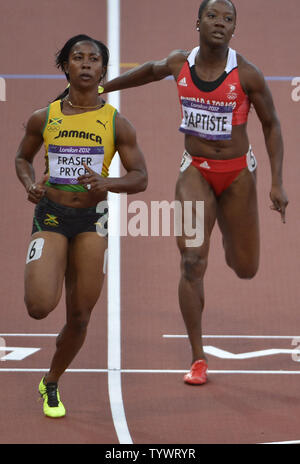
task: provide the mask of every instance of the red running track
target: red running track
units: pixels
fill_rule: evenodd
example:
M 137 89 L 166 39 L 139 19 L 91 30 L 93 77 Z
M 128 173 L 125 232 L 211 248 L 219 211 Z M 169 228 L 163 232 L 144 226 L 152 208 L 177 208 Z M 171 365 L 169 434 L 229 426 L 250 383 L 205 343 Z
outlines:
M 300 210 L 296 207 L 299 196 L 299 103 L 293 101 L 291 80 L 269 82 L 281 122 L 285 145 L 284 180 L 290 202 L 285 226 L 269 207 L 270 169 L 260 125 L 254 113 L 249 118 L 249 136 L 258 161 L 258 185 L 262 250 L 259 274 L 251 281 L 239 281 L 225 265 L 219 230 L 214 231 L 206 280 L 206 306 L 204 318 L 205 345 L 213 347 L 209 359 L 210 381 L 205 387 L 187 387 L 181 380 L 190 363 L 190 351 L 177 300 L 177 286 L 179 275 L 179 259 L 174 237 L 124 237 L 121 241 L 121 336 L 122 396 L 129 436 L 133 444 L 229 444 L 300 441 L 299 427 L 300 407 L 299 397 L 300 373 L 297 355 L 291 351 L 296 348 L 300 325 L 299 298 L 299 250 Z M 44 106 L 62 90 L 65 81 L 56 79 L 6 79 L 6 102 L 0 102 L 1 124 L 1 194 L 2 225 L 1 230 L 1 338 L 6 347 L 40 348 L 21 361 L 2 359 L 10 352 L 0 347 L 0 417 L 0 443 L 23 443 L 120 444 L 111 411 L 107 369 L 107 295 L 106 288 L 94 311 L 86 344 L 61 380 L 60 388 L 69 415 L 55 422 L 42 416 L 42 403 L 37 403 L 37 386 L 43 372 L 48 366 L 54 347 L 54 336 L 64 323 L 64 302 L 44 321 L 34 321 L 27 316 L 23 301 L 23 269 L 30 234 L 33 206 L 26 202 L 24 192 L 15 175 L 14 156 L 23 132 L 23 124 L 34 110 Z M 3 45 L 0 74 L 57 74 L 54 64 L 54 54 L 72 34 L 86 33 L 106 42 L 106 1 L 89 0 L 87 8 L 78 0 L 44 2 L 14 0 L 2 6 L 3 20 L 0 36 Z M 130 197 L 130 201 L 143 200 L 150 206 L 152 201 L 172 200 L 183 147 L 183 137 L 178 131 L 180 114 L 175 85 L 167 80 L 141 88 L 123 91 L 121 95 L 121 111 L 136 127 L 149 169 L 149 186 L 146 192 Z M 299 1 L 291 0 L 287 3 L 272 0 L 245 2 L 237 0 L 238 25 L 232 46 L 254 63 L 268 76 L 296 76 L 298 71 L 296 62 Z M 199 1 L 165 0 L 156 8 L 149 2 L 127 0 L 121 3 L 121 60 L 123 64 L 163 58 L 173 49 L 182 48 L 190 49 L 198 43 L 195 27 Z M 35 165 L 38 174 L 43 170 L 43 151 Z

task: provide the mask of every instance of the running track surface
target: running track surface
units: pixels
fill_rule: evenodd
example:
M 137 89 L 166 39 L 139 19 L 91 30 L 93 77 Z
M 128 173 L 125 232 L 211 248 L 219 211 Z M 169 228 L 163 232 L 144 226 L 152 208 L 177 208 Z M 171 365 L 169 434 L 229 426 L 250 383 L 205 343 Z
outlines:
M 259 163 L 258 173 L 261 237 L 261 263 L 258 275 L 252 281 L 241 281 L 226 267 L 218 229 L 214 230 L 206 279 L 206 307 L 204 317 L 205 345 L 223 350 L 221 357 L 209 353 L 210 382 L 204 387 L 188 387 L 182 381 L 183 373 L 189 368 L 191 355 L 177 300 L 177 286 L 179 275 L 179 259 L 174 237 L 123 237 L 121 243 L 121 354 L 123 403 L 130 437 L 134 444 L 264 443 L 300 440 L 299 428 L 300 406 L 299 395 L 300 371 L 296 353 L 291 354 L 300 327 L 299 294 L 299 245 L 300 211 L 297 206 L 299 197 L 299 104 L 291 99 L 292 87 L 290 80 L 269 82 L 281 122 L 285 144 L 284 180 L 290 202 L 286 225 L 282 225 L 278 215 L 269 209 L 270 169 L 260 125 L 254 113 L 249 118 L 249 133 L 252 146 Z M 27 316 L 23 302 L 23 268 L 30 235 L 33 206 L 26 201 L 25 194 L 15 175 L 14 160 L 16 150 L 23 133 L 23 124 L 34 110 L 44 106 L 64 88 L 65 82 L 59 79 L 6 79 L 6 102 L 0 102 L 1 170 L 1 288 L 0 341 L 8 347 L 41 348 L 21 361 L 0 360 L 0 443 L 58 443 L 119 444 L 110 407 L 107 377 L 107 294 L 106 287 L 94 311 L 86 344 L 61 380 L 60 390 L 69 415 L 56 422 L 42 415 L 42 403 L 37 403 L 37 387 L 44 369 L 48 368 L 54 348 L 55 336 L 64 323 L 64 300 L 46 320 L 34 321 Z M 73 34 L 84 33 L 107 41 L 106 1 L 90 0 L 85 7 L 79 0 L 45 2 L 14 0 L 1 6 L 3 21 L 0 31 L 2 47 L 1 75 L 58 74 L 54 66 L 54 54 Z M 180 117 L 175 84 L 169 80 L 124 92 L 121 96 L 121 112 L 135 125 L 149 170 L 149 186 L 146 192 L 132 196 L 128 200 L 145 200 L 150 208 L 150 201 L 172 200 L 183 147 L 183 136 L 177 131 Z M 297 21 L 300 11 L 298 0 L 283 2 L 271 0 L 246 2 L 237 0 L 238 25 L 232 46 L 254 63 L 268 76 L 297 76 Z M 165 1 L 155 9 L 150 1 L 127 0 L 122 2 L 121 21 L 121 62 L 125 64 L 163 58 L 173 49 L 189 49 L 198 44 L 195 26 L 199 2 Z M 224 358 L 224 352 L 236 353 L 263 352 L 261 356 Z M 35 165 L 38 178 L 43 172 L 43 150 Z M 268 356 L 266 351 L 275 348 L 279 351 Z M 9 352 L 0 347 L 1 358 Z

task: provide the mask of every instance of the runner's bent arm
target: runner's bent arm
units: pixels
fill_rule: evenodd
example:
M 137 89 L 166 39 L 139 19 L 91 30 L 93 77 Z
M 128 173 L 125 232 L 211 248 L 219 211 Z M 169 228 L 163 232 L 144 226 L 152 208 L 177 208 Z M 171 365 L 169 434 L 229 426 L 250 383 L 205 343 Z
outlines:
M 26 131 L 17 151 L 15 162 L 16 172 L 19 179 L 24 186 L 28 194 L 28 199 L 36 204 L 39 201 L 45 192 L 44 182 L 35 183 L 35 174 L 33 166 L 33 160 L 43 143 L 42 131 L 45 123 L 46 118 L 47 108 L 44 108 L 33 113 L 26 126 Z
M 248 66 L 245 75 L 245 87 L 250 100 L 254 107 L 262 126 L 266 146 L 270 161 L 272 181 L 270 196 L 275 209 L 280 211 L 283 222 L 285 219 L 285 209 L 288 203 L 286 195 L 283 189 L 282 169 L 283 161 L 283 142 L 280 123 L 275 109 L 272 96 L 270 91 L 261 72 L 252 66 Z
M 116 117 L 116 148 L 119 154 L 123 166 L 127 172 L 124 176 L 117 178 L 108 177 L 104 178 L 97 174 L 87 166 L 85 166 L 89 173 L 78 178 L 78 181 L 85 186 L 90 185 L 90 190 L 95 194 L 109 191 L 116 193 L 126 193 L 130 194 L 140 192 L 146 190 L 148 179 L 146 166 L 142 152 L 137 143 L 136 134 L 135 130 L 128 120 L 118 113 Z

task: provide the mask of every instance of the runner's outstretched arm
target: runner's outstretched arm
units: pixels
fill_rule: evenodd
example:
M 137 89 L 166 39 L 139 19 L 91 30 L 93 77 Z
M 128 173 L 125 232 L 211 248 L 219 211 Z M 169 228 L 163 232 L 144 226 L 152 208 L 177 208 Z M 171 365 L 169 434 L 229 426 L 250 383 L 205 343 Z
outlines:
M 165 59 L 158 61 L 150 61 L 136 67 L 124 73 L 118 77 L 107 82 L 103 85 L 104 93 L 106 93 L 144 85 L 153 82 L 161 80 L 173 74 L 177 64 L 186 58 L 186 52 L 175 50 Z

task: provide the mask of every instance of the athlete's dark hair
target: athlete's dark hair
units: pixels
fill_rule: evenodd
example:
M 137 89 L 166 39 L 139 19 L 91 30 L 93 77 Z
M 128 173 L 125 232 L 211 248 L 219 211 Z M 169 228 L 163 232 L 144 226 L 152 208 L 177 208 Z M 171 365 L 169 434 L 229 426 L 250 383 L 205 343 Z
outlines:
M 198 19 L 201 19 L 203 13 L 205 9 L 211 0 L 203 0 L 199 8 L 198 15 Z M 223 0 L 228 2 L 232 5 L 234 12 L 235 16 L 235 20 L 237 17 L 237 13 L 236 8 L 234 4 L 231 0 Z
M 107 70 L 107 67 L 109 61 L 109 51 L 105 44 L 100 41 L 94 39 L 89 36 L 83 34 L 79 34 L 69 39 L 65 44 L 61 50 L 57 52 L 56 57 L 55 63 L 57 68 L 62 70 L 66 76 L 66 77 L 69 82 L 69 74 L 65 71 L 64 66 L 67 61 L 68 61 L 71 50 L 76 43 L 83 41 L 88 41 L 94 43 L 97 47 L 102 57 L 103 65 L 106 69 L 102 77 L 103 78 L 105 77 Z M 58 96 L 55 100 L 63 99 L 69 92 L 68 86 L 63 93 Z

